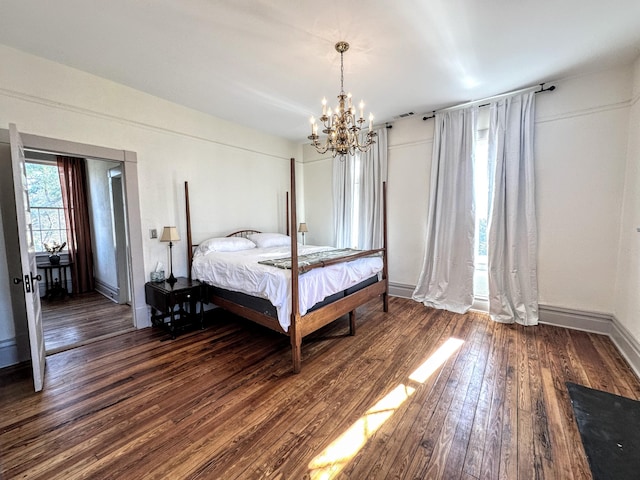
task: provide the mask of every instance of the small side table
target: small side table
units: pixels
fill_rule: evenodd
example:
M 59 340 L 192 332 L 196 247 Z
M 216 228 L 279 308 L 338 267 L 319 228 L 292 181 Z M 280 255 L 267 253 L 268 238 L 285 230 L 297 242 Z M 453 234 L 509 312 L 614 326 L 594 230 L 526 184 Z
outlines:
M 64 298 L 69 295 L 70 295 L 67 288 L 67 269 L 74 263 L 69 261 L 62 261 L 58 264 L 44 263 L 37 264 L 37 268 L 44 270 L 45 286 L 45 299 Z M 54 277 L 54 270 L 57 270 L 57 277 Z
M 176 331 L 188 325 L 198 325 L 204 329 L 204 315 L 202 285 L 198 280 L 190 280 L 184 277 L 178 277 L 175 283 L 163 282 L 146 282 L 145 287 L 145 293 L 146 303 L 152 307 L 151 321 L 152 325 L 165 328 L 174 340 L 176 336 Z M 188 309 L 184 308 L 188 303 Z

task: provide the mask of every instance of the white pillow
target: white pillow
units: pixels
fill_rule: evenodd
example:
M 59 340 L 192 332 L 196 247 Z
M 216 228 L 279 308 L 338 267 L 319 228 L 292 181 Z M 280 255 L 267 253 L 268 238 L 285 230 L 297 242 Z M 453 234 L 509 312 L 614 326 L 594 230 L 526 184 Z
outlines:
M 291 240 L 289 236 L 279 233 L 256 233 L 254 234 L 250 234 L 247 238 L 253 242 L 259 248 L 264 248 L 286 246 L 290 246 Z
M 245 238 L 239 237 L 219 237 L 217 238 L 210 238 L 199 244 L 194 253 L 194 257 L 205 255 L 211 252 L 232 252 L 251 249 L 256 247 L 255 243 Z

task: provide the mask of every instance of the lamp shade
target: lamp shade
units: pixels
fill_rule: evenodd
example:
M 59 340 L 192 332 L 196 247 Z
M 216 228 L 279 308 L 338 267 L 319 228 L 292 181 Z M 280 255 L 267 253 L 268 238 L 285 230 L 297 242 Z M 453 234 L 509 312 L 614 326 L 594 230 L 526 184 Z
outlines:
M 309 232 L 308 231 L 307 224 L 305 223 L 300 223 L 298 232 L 305 233 Z
M 162 235 L 160 239 L 161 242 L 172 242 L 179 241 L 180 239 L 177 229 L 175 226 L 165 226 Z

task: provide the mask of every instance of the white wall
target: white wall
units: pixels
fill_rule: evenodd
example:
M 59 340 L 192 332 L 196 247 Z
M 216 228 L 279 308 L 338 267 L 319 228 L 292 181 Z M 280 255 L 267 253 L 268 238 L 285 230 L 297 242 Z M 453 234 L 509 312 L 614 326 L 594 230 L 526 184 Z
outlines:
M 118 167 L 119 163 L 90 159 L 86 160 L 87 181 L 88 185 L 87 192 L 91 222 L 92 248 L 94 256 L 94 277 L 96 281 L 113 291 L 117 291 L 118 284 L 115 249 L 115 240 L 113 230 L 111 198 L 108 173 L 111 168 Z
M 539 229 L 539 299 L 541 304 L 587 311 L 613 313 L 619 236 L 627 143 L 629 101 L 631 97 L 632 77 L 631 66 L 555 82 L 557 90 L 537 96 L 536 139 L 537 210 Z M 418 279 L 423 259 L 429 196 L 433 133 L 433 120 L 422 121 L 422 114 L 395 121 L 388 133 L 389 147 L 388 221 L 389 233 L 389 275 L 392 288 L 410 294 Z M 307 193 L 319 191 L 322 187 L 317 184 L 331 178 L 330 163 L 314 160 L 308 165 L 305 148 L 305 173 L 312 169 L 314 175 L 305 175 Z M 323 229 L 331 230 L 325 209 L 331 206 L 324 199 L 321 203 L 309 195 L 306 199 L 307 224 L 324 222 Z
M 536 129 L 536 163 L 539 234 L 539 269 L 540 303 L 548 305 L 612 314 L 614 309 L 615 284 L 628 125 L 628 104 L 631 94 L 631 69 L 627 67 L 558 82 L 556 92 L 539 96 Z
M 306 243 L 312 245 L 333 245 L 335 233 L 333 223 L 332 165 L 333 157 L 325 155 L 321 155 L 309 144 L 303 147 L 304 169 L 305 219 L 309 231 L 305 236 Z
M 620 232 L 620 244 L 617 273 L 615 307 L 615 316 L 636 340 L 640 342 L 640 232 L 636 229 L 640 228 L 640 57 L 636 62 L 634 68 L 634 79 L 632 100 L 629 117 L 629 127 L 627 147 L 627 159 L 624 190 L 622 217 Z
M 184 181 L 189 181 L 195 241 L 202 240 L 206 235 L 225 233 L 238 227 L 252 226 L 266 230 L 284 230 L 284 193 L 289 187 L 289 157 L 301 157 L 301 147 L 283 139 L 267 135 L 160 99 L 89 74 L 0 45 L 0 128 L 8 128 L 8 123 L 15 123 L 21 132 L 70 141 L 136 152 L 138 170 L 145 273 L 147 277 L 158 260 L 168 263 L 168 246 L 148 237 L 149 228 L 160 230 L 166 225 L 177 225 L 182 236 L 186 239 L 184 204 Z M 186 244 L 181 240 L 174 248 L 174 274 L 186 275 Z M 16 335 L 10 314 L 0 318 L 0 343 Z M 5 263 L 0 263 L 0 292 L 9 291 L 8 276 Z M 9 306 L 5 297 L 0 295 L 0 312 L 6 312 Z

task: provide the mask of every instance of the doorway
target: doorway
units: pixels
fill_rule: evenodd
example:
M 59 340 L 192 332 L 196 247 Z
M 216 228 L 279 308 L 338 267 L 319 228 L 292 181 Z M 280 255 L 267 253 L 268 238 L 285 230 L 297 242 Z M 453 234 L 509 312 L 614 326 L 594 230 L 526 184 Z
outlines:
M 73 158 L 75 168 L 82 172 L 65 181 L 65 169 L 58 166 L 65 158 L 55 153 L 25 148 L 27 182 L 34 241 L 37 253 L 38 272 L 45 280 L 40 286 L 45 348 L 48 355 L 129 331 L 134 328 L 130 302 L 130 290 L 125 203 L 121 162 L 92 158 Z M 68 197 L 81 198 L 80 204 L 86 205 L 86 214 L 78 213 L 79 206 L 70 207 Z M 52 246 L 62 247 L 52 265 L 49 254 Z M 90 270 L 91 281 L 81 281 L 81 266 Z M 72 243 L 76 254 L 73 259 L 68 248 Z M 67 236 L 76 231 L 73 243 Z M 69 210 L 75 211 L 75 215 L 70 215 Z M 71 193 L 72 188 L 81 189 Z M 68 222 L 75 222 L 72 228 Z M 83 255 L 89 258 L 83 261 Z
M 146 327 L 150 325 L 146 304 L 144 300 L 144 274 L 139 193 L 137 171 L 137 157 L 135 152 L 115 149 L 22 133 L 24 148 L 28 150 L 115 162 L 109 168 L 119 167 L 120 172 L 114 176 L 119 178 L 116 191 L 119 187 L 123 194 L 124 212 L 122 216 L 125 226 L 126 248 L 116 249 L 122 252 L 128 267 L 128 290 L 129 299 L 124 301 L 131 316 L 127 323 L 129 329 Z M 5 225 L 5 247 L 7 254 L 7 262 L 8 274 L 0 278 L 0 288 L 7 292 L 7 296 L 0 298 L 0 307 L 6 314 L 0 320 L 0 327 L 15 333 L 15 337 L 0 345 L 3 365 L 10 365 L 29 359 L 29 337 L 25 329 L 26 321 L 23 316 L 24 299 L 20 300 L 21 291 L 11 285 L 11 277 L 20 276 L 20 266 L 16 262 L 13 254 L 19 251 L 18 239 L 7 232 L 12 230 Z M 9 130 L 0 129 L 0 142 L 6 147 L 1 152 L 2 164 L 11 163 L 8 146 L 9 142 Z M 3 199 L 3 222 L 11 220 L 11 198 Z M 106 299 L 113 306 L 121 306 L 112 300 Z M 80 309 L 86 311 L 91 303 L 87 303 Z M 72 311 L 66 311 L 65 316 L 69 317 Z M 55 307 L 63 307 L 62 301 Z M 100 336 L 111 334 L 102 332 Z M 113 202 L 112 195 L 108 202 Z M 113 313 L 106 313 L 110 318 Z M 108 189 L 111 195 L 111 184 Z

